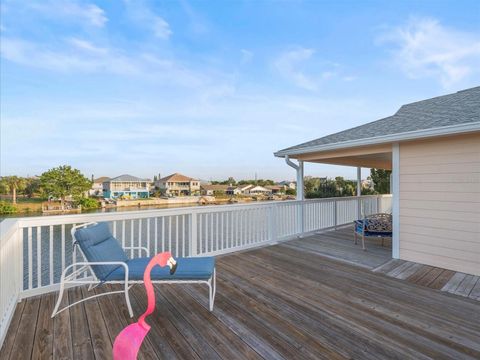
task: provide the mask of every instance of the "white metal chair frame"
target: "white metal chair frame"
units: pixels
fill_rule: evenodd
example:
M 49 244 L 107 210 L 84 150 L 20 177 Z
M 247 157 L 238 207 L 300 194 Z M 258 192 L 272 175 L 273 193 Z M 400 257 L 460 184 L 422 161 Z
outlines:
M 95 222 L 91 222 L 72 227 L 71 232 L 74 247 L 73 252 L 73 263 L 64 269 L 61 276 L 59 295 L 54 309 L 51 316 L 52 318 L 63 311 L 73 306 L 85 301 L 102 296 L 120 293 L 124 293 L 130 317 L 134 317 L 129 297 L 129 291 L 132 286 L 136 284 L 143 283 L 143 280 L 129 280 L 129 272 L 128 265 L 124 262 L 119 261 L 109 262 L 89 262 L 79 245 L 76 242 L 75 233 L 77 229 L 98 224 Z M 60 305 L 64 294 L 65 287 L 77 286 L 83 284 L 89 284 L 88 291 L 104 283 L 113 284 L 124 284 L 124 290 L 111 291 L 90 296 L 68 305 L 59 310 Z M 125 280 L 102 281 L 97 278 L 91 266 L 101 266 L 104 265 L 118 265 L 124 267 L 125 275 Z M 213 311 L 214 302 L 216 290 L 216 269 L 214 268 L 212 276 L 207 280 L 152 280 L 152 283 L 156 283 L 173 284 L 178 283 L 189 284 L 206 284 L 209 288 L 209 310 Z M 148 248 L 143 247 L 123 247 L 124 250 L 144 250 L 148 256 L 150 256 Z M 76 252 L 77 248 L 85 261 L 76 262 Z M 84 277 L 79 279 L 77 276 L 83 273 Z M 74 270 L 68 276 L 67 273 L 72 269 Z M 91 277 L 86 276 L 90 271 Z

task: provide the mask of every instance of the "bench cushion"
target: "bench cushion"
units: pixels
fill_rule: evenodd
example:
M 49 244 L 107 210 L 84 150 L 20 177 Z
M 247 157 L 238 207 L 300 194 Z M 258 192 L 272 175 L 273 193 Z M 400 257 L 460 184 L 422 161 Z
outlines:
M 207 280 L 212 276 L 215 265 L 215 257 L 192 257 L 190 258 L 177 258 L 177 269 L 174 275 L 170 275 L 168 266 L 163 267 L 157 266 L 154 267 L 151 272 L 151 277 L 152 281 L 159 280 Z M 129 280 L 143 280 L 144 272 L 147 265 L 151 259 L 151 257 L 145 257 L 128 260 L 127 265 L 129 269 Z M 116 280 L 125 280 L 124 267 L 119 267 L 107 276 L 105 280 L 109 281 Z
M 95 225 L 76 230 L 75 234 L 75 238 L 78 244 L 85 255 L 88 262 L 111 262 L 115 261 L 126 262 L 128 259 L 125 253 L 116 239 L 112 235 L 107 223 L 102 222 Z M 112 272 L 121 265 L 94 265 L 92 268 L 96 276 L 99 280 L 103 280 Z

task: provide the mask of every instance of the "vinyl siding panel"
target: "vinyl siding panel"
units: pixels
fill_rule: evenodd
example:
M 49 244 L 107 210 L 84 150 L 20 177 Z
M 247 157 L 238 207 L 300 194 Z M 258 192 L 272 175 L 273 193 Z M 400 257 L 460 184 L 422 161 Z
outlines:
M 431 140 L 400 144 L 400 258 L 407 260 L 473 274 L 480 275 L 480 133 L 470 135 L 439 138 Z

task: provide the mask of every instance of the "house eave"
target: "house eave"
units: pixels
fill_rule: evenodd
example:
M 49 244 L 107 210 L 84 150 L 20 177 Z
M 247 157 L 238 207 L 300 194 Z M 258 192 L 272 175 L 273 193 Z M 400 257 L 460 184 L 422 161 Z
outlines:
M 427 129 L 401 133 L 391 134 L 383 136 L 373 137 L 334 143 L 330 144 L 311 146 L 289 150 L 287 149 L 276 152 L 273 154 L 277 157 L 293 156 L 302 154 L 318 152 L 356 147 L 390 143 L 412 140 L 451 135 L 480 131 L 480 121 L 470 123 Z

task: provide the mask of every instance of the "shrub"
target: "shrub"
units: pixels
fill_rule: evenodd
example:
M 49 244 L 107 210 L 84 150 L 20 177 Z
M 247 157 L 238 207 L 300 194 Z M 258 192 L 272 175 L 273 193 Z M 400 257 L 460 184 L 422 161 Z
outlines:
M 0 201 L 0 214 L 13 214 L 17 212 L 17 208 L 13 205 L 10 203 L 4 201 Z
M 76 201 L 76 205 L 80 205 L 84 210 L 100 208 L 100 204 L 98 200 L 91 198 L 81 198 Z

